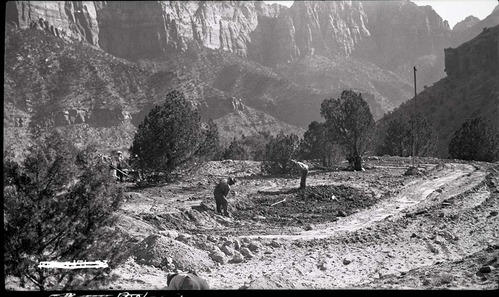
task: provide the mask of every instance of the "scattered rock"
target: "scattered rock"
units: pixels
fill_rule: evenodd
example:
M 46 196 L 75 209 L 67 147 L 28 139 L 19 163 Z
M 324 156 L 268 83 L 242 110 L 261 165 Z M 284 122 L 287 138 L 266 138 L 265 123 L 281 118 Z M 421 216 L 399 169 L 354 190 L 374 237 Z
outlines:
M 160 231 L 159 233 L 164 236 L 174 239 L 176 239 L 179 235 L 179 233 L 177 231 L 173 230 L 168 230 L 164 231 Z
M 413 238 L 419 238 L 419 236 L 417 234 L 413 233 L 412 233 L 410 237 Z
M 350 259 L 344 258 L 343 261 L 344 266 L 345 265 L 349 265 L 352 261 Z
M 217 240 L 213 235 L 209 235 L 207 238 L 208 241 L 215 243 L 217 242 Z
M 281 246 L 281 244 L 274 240 L 272 240 L 270 244 L 272 247 L 277 248 Z
M 491 266 L 489 265 L 491 265 L 497 261 L 497 257 L 494 256 L 494 257 L 488 259 L 485 265 Z
M 267 219 L 263 216 L 259 215 L 255 215 L 253 218 L 253 220 L 264 220 Z
M 489 217 L 492 217 L 498 215 L 498 212 L 496 211 L 492 211 L 491 213 L 490 211 Z
M 341 210 L 339 211 L 338 212 L 337 216 L 340 217 L 346 217 L 347 216 L 345 212 Z
M 447 273 L 445 273 L 440 276 L 440 283 L 443 284 L 447 284 L 451 283 L 454 279 L 454 275 Z
M 227 240 L 223 242 L 222 246 L 229 246 L 233 244 L 233 242 L 229 240 Z
M 226 255 L 230 256 L 234 255 L 234 250 L 228 245 L 223 245 L 222 250 Z
M 244 258 L 242 254 L 236 251 L 234 253 L 233 259 L 232 257 L 232 262 L 237 263 L 243 262 L 244 260 Z
M 243 289 L 248 289 L 252 290 L 256 289 L 260 290 L 293 289 L 295 288 L 295 284 L 290 280 L 285 277 L 274 274 L 264 274 L 264 275 L 253 280 L 247 285 L 240 288 Z
M 240 241 L 236 239 L 233 240 L 234 245 L 234 249 L 239 250 L 242 246 Z
M 190 239 L 192 238 L 192 236 L 188 234 L 178 234 L 180 235 L 175 238 L 175 239 L 179 241 L 186 242 Z
M 479 269 L 479 272 L 484 273 L 490 273 L 493 269 L 493 267 L 486 265 L 488 266 L 484 266 Z
M 217 251 L 210 253 L 210 258 L 214 261 L 219 263 L 224 264 L 226 263 L 226 259 L 223 253 Z
M 436 236 L 434 240 L 435 243 L 439 244 L 443 244 L 444 242 L 444 238 L 440 236 Z
M 440 212 L 438 216 L 441 218 L 442 218 L 446 215 L 442 212 Z
M 244 257 L 248 258 L 252 258 L 254 256 L 251 251 L 247 248 L 246 247 L 242 247 L 240 250 L 240 252 Z
M 313 225 L 309 224 L 305 226 L 304 229 L 305 231 L 309 231 L 313 229 Z
M 407 171 L 403 174 L 406 176 L 413 175 L 419 175 L 422 173 L 417 169 L 419 168 L 413 167 L 409 167 Z
M 327 264 L 325 262 L 321 262 L 318 266 L 319 269 L 323 271 L 327 270 Z
M 249 250 L 253 252 L 257 251 L 261 248 L 261 244 L 257 242 L 251 242 L 248 246 Z

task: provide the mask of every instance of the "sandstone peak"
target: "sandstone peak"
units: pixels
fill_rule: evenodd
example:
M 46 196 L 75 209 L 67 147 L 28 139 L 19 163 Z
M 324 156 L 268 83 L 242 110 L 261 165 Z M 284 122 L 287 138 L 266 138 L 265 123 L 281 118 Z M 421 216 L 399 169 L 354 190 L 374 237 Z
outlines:
M 470 15 L 463 20 L 459 22 L 453 27 L 453 31 L 460 31 L 465 30 L 472 27 L 479 22 L 480 22 L 480 19 L 474 16 Z

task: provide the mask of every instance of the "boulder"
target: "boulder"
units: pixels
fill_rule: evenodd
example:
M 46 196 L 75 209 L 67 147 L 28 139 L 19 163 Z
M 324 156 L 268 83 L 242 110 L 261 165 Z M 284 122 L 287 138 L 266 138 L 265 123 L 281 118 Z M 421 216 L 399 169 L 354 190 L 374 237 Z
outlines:
M 251 251 L 247 248 L 246 247 L 242 247 L 240 250 L 240 252 L 244 257 L 248 258 L 252 258 L 254 256 Z
M 173 230 L 167 230 L 163 231 L 160 231 L 159 233 L 164 236 L 174 239 L 176 239 L 179 235 L 179 233 L 177 231 Z
M 232 241 L 228 240 L 227 240 L 223 242 L 222 246 L 230 246 L 234 243 Z
M 191 240 L 192 236 L 188 234 L 182 234 L 184 233 L 178 235 L 175 239 L 182 242 L 187 242 L 190 238 Z
M 486 265 L 488 266 L 482 266 L 479 270 L 479 272 L 484 273 L 490 273 L 493 269 L 493 267 Z
M 275 247 L 273 248 L 277 248 L 281 246 L 281 244 L 274 240 L 272 240 L 270 244 L 270 246 Z
M 243 262 L 244 260 L 244 258 L 242 254 L 236 251 L 234 253 L 233 259 L 232 257 L 232 262 L 237 263 Z
M 253 241 L 254 242 L 250 242 L 248 246 L 249 250 L 253 252 L 257 252 L 262 247 L 260 243 L 259 242 Z
M 234 245 L 234 249 L 239 250 L 242 246 L 240 241 L 236 239 L 233 240 Z
M 222 250 L 226 255 L 230 256 L 234 255 L 234 250 L 228 245 L 223 245 Z

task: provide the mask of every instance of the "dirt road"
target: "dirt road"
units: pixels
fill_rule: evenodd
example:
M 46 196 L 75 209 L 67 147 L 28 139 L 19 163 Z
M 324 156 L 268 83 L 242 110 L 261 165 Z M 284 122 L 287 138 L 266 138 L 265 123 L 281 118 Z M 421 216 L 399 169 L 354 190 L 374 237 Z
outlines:
M 446 164 L 444 168 L 423 179 L 415 179 L 402 188 L 399 194 L 389 198 L 374 206 L 332 223 L 316 225 L 314 230 L 304 231 L 296 235 L 253 235 L 248 237 L 258 240 L 266 245 L 272 239 L 278 242 L 280 248 L 269 248 L 269 253 L 241 264 L 237 264 L 237 276 L 229 281 L 224 276 L 234 275 L 234 265 L 222 266 L 207 277 L 215 288 L 237 288 L 246 284 L 252 288 L 263 288 L 268 285 L 268 279 L 274 279 L 274 283 L 284 283 L 283 288 L 291 285 L 295 288 L 318 288 L 327 289 L 351 287 L 367 282 L 373 282 L 370 287 L 376 287 L 376 280 L 390 274 L 405 275 L 409 270 L 460 259 L 482 250 L 499 233 L 497 216 L 488 218 L 489 213 L 498 210 L 497 195 L 492 199 L 490 191 L 483 185 L 486 172 L 465 164 Z M 416 288 L 429 287 L 430 283 L 423 278 Z M 486 202 L 490 204 L 485 208 L 481 208 Z M 480 233 L 471 236 L 475 230 Z

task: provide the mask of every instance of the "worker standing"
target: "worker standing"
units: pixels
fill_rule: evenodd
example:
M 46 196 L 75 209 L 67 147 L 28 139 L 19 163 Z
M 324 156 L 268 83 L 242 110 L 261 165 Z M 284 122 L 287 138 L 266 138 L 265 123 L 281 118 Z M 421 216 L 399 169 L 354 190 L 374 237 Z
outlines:
M 229 194 L 231 185 L 235 184 L 236 181 L 235 178 L 230 177 L 227 179 L 223 179 L 215 186 L 214 193 L 215 200 L 217 213 L 221 214 L 221 212 L 222 208 L 224 212 L 223 214 L 226 216 L 230 216 L 227 210 L 228 206 L 227 195 Z
M 292 159 L 291 161 L 297 165 L 300 169 L 301 174 L 300 189 L 304 189 L 306 186 L 306 179 L 308 174 L 309 168 L 305 163 L 297 161 Z
M 124 174 L 123 169 L 124 171 L 124 162 L 123 153 L 120 151 L 118 151 L 117 154 L 117 159 L 116 166 L 117 170 L 116 171 L 117 177 L 118 177 L 120 182 L 123 182 Z

